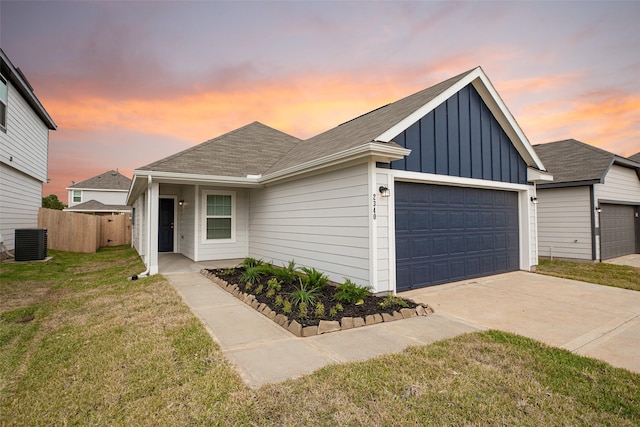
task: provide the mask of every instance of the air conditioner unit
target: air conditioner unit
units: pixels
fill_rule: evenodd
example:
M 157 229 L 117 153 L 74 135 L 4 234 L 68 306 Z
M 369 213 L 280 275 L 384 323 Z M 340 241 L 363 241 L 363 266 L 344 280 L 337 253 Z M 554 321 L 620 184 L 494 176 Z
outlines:
M 27 261 L 42 260 L 47 257 L 47 229 L 15 229 L 15 261 Z

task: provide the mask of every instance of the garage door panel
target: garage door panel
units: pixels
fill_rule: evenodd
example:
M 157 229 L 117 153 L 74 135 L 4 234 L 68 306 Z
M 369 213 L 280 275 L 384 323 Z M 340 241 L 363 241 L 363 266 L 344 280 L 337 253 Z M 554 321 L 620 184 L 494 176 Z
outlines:
M 600 214 L 601 230 L 601 241 L 602 259 L 608 259 L 626 255 L 636 253 L 635 210 L 635 206 L 608 204 L 601 204 L 602 210 Z
M 504 191 L 396 182 L 395 188 L 396 200 L 412 200 L 407 203 L 396 203 L 396 218 L 402 218 L 396 227 L 397 290 L 403 290 L 503 272 L 517 270 L 519 266 L 518 193 Z

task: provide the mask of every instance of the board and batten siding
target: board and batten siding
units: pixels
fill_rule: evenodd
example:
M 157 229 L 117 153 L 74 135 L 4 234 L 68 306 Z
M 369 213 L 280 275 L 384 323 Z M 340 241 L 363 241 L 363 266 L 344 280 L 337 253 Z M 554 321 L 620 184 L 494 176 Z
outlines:
M 345 277 L 359 284 L 369 285 L 369 203 L 368 164 L 354 166 L 259 189 L 251 190 L 250 198 L 251 207 L 249 219 L 250 240 L 249 245 L 249 256 L 273 262 L 277 265 L 283 265 L 294 259 L 297 265 L 315 268 L 327 274 L 331 281 L 343 282 Z
M 0 146 L 1 152 L 0 161 L 13 168 L 43 183 L 47 181 L 48 176 L 48 127 L 37 115 L 12 84 L 8 81 L 8 97 L 6 133 L 0 131 Z M 41 205 L 41 192 L 37 198 Z
M 603 184 L 595 184 L 594 189 L 596 201 L 601 200 L 615 201 L 632 203 L 636 203 L 640 204 L 640 180 L 635 170 L 617 165 L 613 165 L 610 169 L 605 177 Z
M 13 250 L 15 247 L 15 229 L 26 228 L 36 228 L 38 225 L 38 211 L 42 204 L 42 182 L 29 176 L 6 165 L 0 163 L 0 234 L 2 234 L 5 244 L 8 250 Z
M 247 221 L 249 205 L 249 201 L 248 190 L 240 188 L 224 188 L 201 186 L 199 189 L 199 206 L 197 210 L 197 222 L 196 233 L 194 233 L 197 243 L 197 253 L 195 261 L 232 259 L 235 258 L 247 258 L 248 230 Z M 206 192 L 215 194 L 217 190 L 222 194 L 232 193 L 235 198 L 235 211 L 233 214 L 233 221 L 235 229 L 235 239 L 232 241 L 205 241 L 204 236 L 205 221 L 204 214 L 206 207 L 206 200 L 205 196 Z
M 538 214 L 538 250 L 541 257 L 567 258 L 592 260 L 591 208 L 590 203 L 589 186 L 581 187 L 556 188 L 552 189 L 538 189 L 537 194 L 539 202 L 537 206 Z

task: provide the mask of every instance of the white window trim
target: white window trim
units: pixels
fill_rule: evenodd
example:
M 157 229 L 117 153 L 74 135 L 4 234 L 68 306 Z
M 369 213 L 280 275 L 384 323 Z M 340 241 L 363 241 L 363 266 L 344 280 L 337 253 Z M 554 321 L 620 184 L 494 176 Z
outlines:
M 0 104 L 1 102 L 4 106 L 4 119 L 5 123 L 3 126 L 0 122 L 0 130 L 1 130 L 6 133 L 6 131 L 8 124 L 8 113 L 9 91 L 9 85 L 7 79 L 5 79 L 3 75 L 0 75 L 0 81 L 6 86 L 7 90 L 7 99 L 8 100 L 4 101 L 0 98 Z
M 203 190 L 201 197 L 201 233 L 201 244 L 215 244 L 236 243 L 236 226 L 237 222 L 236 201 L 236 191 L 210 190 Z M 231 238 L 227 239 L 207 239 L 207 195 L 222 195 L 231 196 Z

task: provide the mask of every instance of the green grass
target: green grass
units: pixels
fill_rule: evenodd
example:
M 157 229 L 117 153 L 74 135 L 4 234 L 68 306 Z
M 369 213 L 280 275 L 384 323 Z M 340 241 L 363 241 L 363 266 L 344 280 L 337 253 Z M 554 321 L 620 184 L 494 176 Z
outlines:
M 536 272 L 547 275 L 582 281 L 598 284 L 640 291 L 640 269 L 629 266 L 618 265 L 603 263 L 585 263 L 556 260 L 552 260 L 540 259 Z
M 328 366 L 302 378 L 264 386 L 256 391 L 246 387 L 202 326 L 161 275 L 130 282 L 125 278 L 144 269 L 137 256 L 127 247 L 101 249 L 97 254 L 76 254 L 51 251 L 55 259 L 50 263 L 0 264 L 0 425 L 378 425 L 508 424 L 513 425 L 640 425 L 640 375 L 511 334 L 493 331 L 471 334 L 363 362 Z

